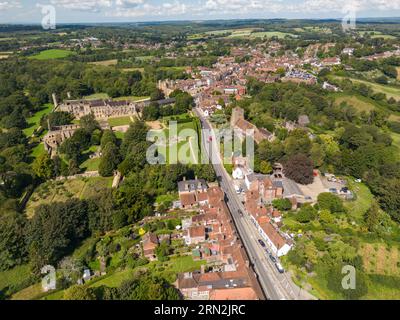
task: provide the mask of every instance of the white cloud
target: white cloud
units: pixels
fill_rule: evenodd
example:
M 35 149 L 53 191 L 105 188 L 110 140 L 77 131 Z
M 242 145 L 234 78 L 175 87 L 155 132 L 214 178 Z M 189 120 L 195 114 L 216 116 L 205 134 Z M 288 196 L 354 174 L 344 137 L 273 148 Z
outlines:
M 73 10 L 84 11 L 92 11 L 96 12 L 100 10 L 102 8 L 110 8 L 112 5 L 113 1 L 111 0 L 51 0 L 52 4 L 62 8 Z
M 4 11 L 15 8 L 20 8 L 21 6 L 21 5 L 19 1 L 0 1 L 0 11 Z

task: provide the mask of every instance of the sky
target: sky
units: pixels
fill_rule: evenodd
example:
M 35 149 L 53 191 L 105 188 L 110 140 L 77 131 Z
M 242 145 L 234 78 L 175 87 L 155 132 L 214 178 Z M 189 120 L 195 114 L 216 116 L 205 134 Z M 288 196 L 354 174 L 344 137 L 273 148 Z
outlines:
M 242 19 L 249 18 L 310 18 L 314 19 L 333 18 L 342 18 L 350 14 L 356 17 L 400 17 L 400 0 L 0 0 L 0 23 L 41 23 L 49 4 L 54 7 L 56 23 L 130 22 L 153 21 L 184 20 Z

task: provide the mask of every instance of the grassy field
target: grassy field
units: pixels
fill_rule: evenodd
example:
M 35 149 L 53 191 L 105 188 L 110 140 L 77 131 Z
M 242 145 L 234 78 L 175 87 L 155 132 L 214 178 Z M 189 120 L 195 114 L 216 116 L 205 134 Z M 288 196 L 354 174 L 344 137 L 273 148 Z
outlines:
M 350 78 L 350 80 L 356 83 L 362 83 L 372 88 L 374 92 L 382 93 L 386 94 L 387 98 L 393 97 L 394 99 L 399 100 L 400 98 L 400 89 L 395 87 L 384 85 L 382 85 L 375 83 L 363 80 L 356 79 L 352 78 Z M 343 77 L 334 77 L 337 78 L 342 78 L 343 80 Z
M 106 93 L 95 93 L 91 95 L 89 95 L 84 97 L 84 99 L 89 99 L 87 100 L 94 99 L 109 99 L 109 95 Z
M 64 202 L 72 198 L 84 199 L 89 198 L 97 194 L 100 189 L 107 187 L 111 187 L 112 183 L 113 177 L 109 177 L 105 178 L 101 177 L 95 177 L 93 178 L 84 178 L 59 181 L 48 181 L 39 186 L 35 191 L 28 202 L 25 211 L 28 217 L 32 217 L 36 208 L 42 204 L 50 204 L 56 202 Z
M 115 101 L 125 100 L 129 100 L 133 102 L 145 100 L 150 99 L 150 97 L 148 96 L 124 96 L 120 97 L 114 98 Z
M 82 163 L 79 167 L 85 171 L 98 171 L 99 166 L 101 158 L 94 158 L 92 159 L 88 159 Z
M 53 104 L 49 103 L 44 105 L 42 109 L 34 114 L 35 115 L 27 119 L 28 124 L 28 128 L 27 128 L 23 130 L 26 136 L 31 136 L 35 130 L 39 127 L 41 117 L 49 113 L 50 113 L 53 108 Z
M 108 66 L 112 66 L 117 64 L 118 62 L 118 60 L 116 59 L 113 59 L 109 60 L 99 61 L 93 62 L 89 62 L 89 64 L 95 65 Z
M 32 59 L 43 60 L 58 59 L 67 57 L 73 54 L 76 54 L 73 52 L 68 50 L 54 49 L 49 49 L 51 50 L 46 50 L 39 53 L 28 58 Z
M 366 112 L 375 109 L 375 105 L 369 102 L 366 98 L 353 95 L 340 94 L 336 94 L 338 95 L 335 95 L 335 105 L 340 105 L 340 103 L 345 102 L 346 102 L 350 105 L 356 108 L 359 112 L 366 111 Z
M 21 265 L 13 268 L 9 270 L 0 272 L 0 291 L 6 294 L 14 292 L 25 287 L 26 284 L 29 284 L 29 280 L 31 276 L 31 273 L 29 265 Z
M 46 153 L 46 151 L 44 147 L 43 143 L 39 143 L 38 145 L 31 150 L 30 157 L 35 158 L 36 158 L 41 155 L 45 153 Z
M 108 122 L 111 127 L 118 126 L 128 125 L 133 122 L 130 116 L 124 116 L 126 117 L 110 118 L 109 117 Z
M 348 185 L 350 189 L 355 193 L 357 199 L 350 201 L 345 201 L 344 204 L 348 211 L 350 215 L 354 217 L 356 221 L 363 221 L 364 215 L 365 213 L 370 207 L 374 198 L 368 187 L 362 183 L 355 183 L 353 179 L 348 179 Z
M 262 38 L 266 37 L 269 38 L 276 37 L 280 39 L 283 39 L 288 36 L 291 37 L 295 37 L 297 36 L 289 33 L 288 33 L 272 31 L 267 31 L 265 32 L 254 32 L 250 34 L 250 38 Z

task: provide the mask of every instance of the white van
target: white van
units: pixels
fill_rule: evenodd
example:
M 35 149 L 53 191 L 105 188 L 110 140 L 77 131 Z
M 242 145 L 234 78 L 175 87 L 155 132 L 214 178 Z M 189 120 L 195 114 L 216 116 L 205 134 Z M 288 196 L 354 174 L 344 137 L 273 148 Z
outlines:
M 276 262 L 275 265 L 278 271 L 278 272 L 282 273 L 286 272 L 285 271 L 282 265 L 278 262 Z

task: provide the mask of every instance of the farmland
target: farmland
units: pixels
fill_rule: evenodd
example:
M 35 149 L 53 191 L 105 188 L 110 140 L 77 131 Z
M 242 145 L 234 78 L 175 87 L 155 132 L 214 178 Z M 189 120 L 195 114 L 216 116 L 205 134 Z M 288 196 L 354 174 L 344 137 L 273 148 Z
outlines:
M 42 51 L 39 53 L 30 57 L 30 59 L 43 60 L 59 59 L 67 57 L 76 53 L 71 52 L 73 51 L 58 49 L 48 49 L 50 50 L 46 50 Z

